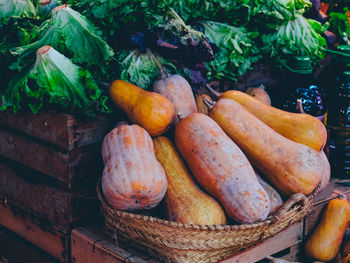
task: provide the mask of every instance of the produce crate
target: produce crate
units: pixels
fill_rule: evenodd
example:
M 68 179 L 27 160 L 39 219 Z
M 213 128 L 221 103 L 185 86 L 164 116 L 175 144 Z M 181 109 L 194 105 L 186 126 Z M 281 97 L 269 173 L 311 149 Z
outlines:
M 102 168 L 101 151 L 101 143 L 104 137 L 113 126 L 115 122 L 112 118 L 101 117 L 94 121 L 84 122 L 76 120 L 70 115 L 41 112 L 35 115 L 27 112 L 15 114 L 8 111 L 0 113 L 0 156 L 18 163 L 37 171 L 52 177 L 66 185 L 68 189 L 85 185 L 90 182 L 94 183 L 99 176 Z
M 255 246 L 240 253 L 230 258 L 221 261 L 222 263 L 247 262 L 258 262 L 271 255 L 293 261 L 299 260 L 303 253 L 302 247 L 303 242 L 307 236 L 316 226 L 320 217 L 322 210 L 328 203 L 331 199 L 338 198 L 343 195 L 348 195 L 350 201 L 350 187 L 339 186 L 336 182 L 338 180 L 334 180 L 315 197 L 313 206 L 309 214 L 301 221 L 291 226 L 285 230 Z M 80 227 L 73 230 L 71 237 L 71 260 L 75 263 L 106 262 L 110 263 L 121 262 L 134 262 L 138 263 L 149 262 L 159 262 L 141 252 L 130 248 L 128 245 L 114 240 L 102 233 L 102 226 L 90 226 L 88 227 Z
M 7 263 L 59 263 L 59 261 L 37 247 L 36 247 L 22 238 L 10 231 L 0 226 L 0 262 Z
M 35 214 L 39 218 L 46 220 L 54 224 L 58 224 L 64 227 L 68 230 L 80 221 L 92 218 L 98 214 L 98 200 L 94 198 L 96 194 L 93 188 L 85 188 L 74 191 L 67 191 L 52 183 L 46 175 L 39 173 L 28 168 L 13 164 L 0 159 L 0 201 L 20 208 L 25 211 Z
M 68 263 L 70 260 L 70 232 L 57 225 L 53 225 L 39 218 L 36 218 L 33 214 L 27 213 L 22 210 L 8 204 L 0 204 L 0 225 L 15 233 L 31 243 L 35 246 L 38 247 L 60 262 Z

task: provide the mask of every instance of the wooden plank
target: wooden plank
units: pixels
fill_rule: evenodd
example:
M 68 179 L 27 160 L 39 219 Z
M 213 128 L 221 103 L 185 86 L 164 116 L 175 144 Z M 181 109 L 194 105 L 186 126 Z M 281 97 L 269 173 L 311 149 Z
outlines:
M 69 262 L 70 258 L 70 252 L 69 248 L 70 242 L 70 234 L 66 231 L 61 229 L 46 222 L 37 220 L 33 216 L 13 207 L 9 205 L 0 205 L 0 225 L 10 230 L 28 241 L 34 245 L 40 248 L 61 262 Z
M 79 148 L 70 152 L 63 153 L 44 145 L 17 134 L 0 129 L 0 156 L 22 164 L 35 170 L 48 175 L 64 183 L 69 189 L 75 185 L 83 184 L 94 178 L 100 177 L 102 169 L 101 145 L 96 145 L 89 147 Z
M 68 229 L 76 222 L 98 213 L 99 203 L 96 197 L 96 193 L 94 184 L 90 189 L 81 190 L 74 192 L 65 191 L 55 187 L 51 186 L 40 180 L 41 175 L 27 169 L 21 173 L 0 161 L 0 199 L 12 204 L 51 222 L 57 224 L 64 226 Z
M 225 260 L 219 261 L 223 263 L 254 262 L 264 259 L 266 256 L 274 254 L 280 251 L 290 247 L 302 241 L 303 235 L 303 222 L 301 221 L 291 226 L 285 230 L 280 232 L 273 237 L 266 240 L 259 244 L 236 255 Z
M 12 232 L 0 226 L 0 262 L 23 263 L 58 263 L 59 261 L 48 254 L 42 250 L 34 246 L 30 243 L 20 237 Z
M 41 112 L 37 114 L 34 114 L 29 111 L 23 111 L 16 114 L 9 110 L 5 112 L 0 112 L 0 124 L 4 126 L 12 128 L 34 137 L 62 148 L 68 151 L 70 151 L 76 148 L 101 142 L 104 137 L 113 126 L 115 121 L 113 116 L 106 116 L 100 115 L 94 120 L 84 121 L 76 119 L 71 115 L 56 113 Z
M 125 250 L 119 247 L 109 238 L 104 235 L 100 232 L 93 229 L 93 228 L 80 227 L 73 230 L 71 236 L 71 259 L 72 263 L 97 263 L 95 262 L 111 263 L 126 262 L 143 263 L 148 262 Z

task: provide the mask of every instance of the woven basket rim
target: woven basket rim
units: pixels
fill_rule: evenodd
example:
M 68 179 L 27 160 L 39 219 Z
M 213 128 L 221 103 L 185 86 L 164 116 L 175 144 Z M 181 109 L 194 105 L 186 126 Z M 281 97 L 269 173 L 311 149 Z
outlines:
M 102 190 L 101 180 L 99 180 L 97 184 L 96 190 L 100 201 L 104 209 L 110 212 L 115 215 L 124 218 L 137 219 L 141 220 L 145 222 L 156 222 L 163 225 L 169 226 L 173 228 L 191 230 L 204 230 L 209 231 L 228 230 L 232 230 L 236 231 L 243 230 L 260 227 L 273 224 L 278 220 L 279 220 L 283 217 L 283 213 L 284 205 L 291 200 L 291 196 L 274 214 L 269 216 L 266 220 L 259 222 L 243 224 L 231 225 L 205 225 L 185 224 L 177 222 L 146 215 L 138 214 L 128 211 L 123 211 L 113 208 L 108 204 L 103 195 Z M 301 205 L 300 209 L 301 208 L 311 205 L 313 197 L 317 194 L 319 190 L 319 185 L 313 192 L 313 193 L 306 197 L 302 193 L 294 194 L 300 196 L 300 195 L 304 197 L 304 205 Z M 301 202 L 302 200 L 298 201 L 291 208 Z M 282 216 L 278 214 L 281 212 Z

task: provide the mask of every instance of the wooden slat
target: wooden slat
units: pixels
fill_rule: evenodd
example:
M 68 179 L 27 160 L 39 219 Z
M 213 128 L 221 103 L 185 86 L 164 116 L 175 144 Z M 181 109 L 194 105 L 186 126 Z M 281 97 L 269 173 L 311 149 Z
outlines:
M 114 123 L 113 116 L 98 116 L 96 120 L 80 121 L 76 119 L 71 115 L 56 113 L 41 112 L 37 114 L 34 114 L 29 111 L 25 111 L 15 114 L 9 110 L 5 112 L 0 112 L 0 124 L 4 126 L 12 128 L 34 137 L 62 148 L 68 151 L 70 151 L 76 148 L 101 142 L 104 137 L 113 126 Z
M 97 178 L 100 176 L 102 169 L 102 165 L 100 145 L 97 145 L 93 147 L 79 148 L 70 152 L 62 153 L 47 146 L 31 140 L 18 134 L 13 133 L 0 129 L 0 156 L 22 164 L 35 170 L 48 175 L 62 182 L 70 188 L 81 183 L 85 183 L 92 178 Z
M 254 247 L 246 250 L 228 259 L 221 261 L 222 263 L 255 262 L 265 258 L 266 256 L 274 254 L 278 252 L 294 245 L 298 243 L 302 240 L 303 236 L 303 222 L 301 222 L 294 224 L 285 230 L 277 234 L 273 237 L 268 239 Z
M 10 230 L 28 241 L 34 245 L 40 248 L 45 251 L 52 256 L 62 262 L 68 263 L 70 259 L 70 252 L 69 248 L 70 240 L 70 236 L 68 232 L 59 229 L 43 221 L 39 221 L 34 218 L 30 215 L 8 205 L 0 205 L 0 225 Z
M 35 214 L 39 217 L 47 220 L 53 223 L 61 225 L 68 229 L 76 222 L 80 220 L 85 219 L 89 216 L 97 214 L 99 205 L 97 198 L 93 199 L 96 193 L 94 185 L 92 188 L 73 192 L 65 191 L 47 184 L 40 180 L 40 175 L 27 169 L 21 173 L 0 161 L 0 201 L 4 200 L 24 210 Z
M 125 250 L 119 247 L 111 240 L 105 236 L 101 233 L 91 228 L 80 227 L 73 230 L 71 237 L 71 261 L 74 263 L 97 263 L 95 262 L 111 263 L 126 262 L 143 263 L 148 262 Z
M 58 263 L 59 261 L 37 247 L 33 246 L 32 244 L 10 231 L 0 226 L 0 262 L 23 263 Z

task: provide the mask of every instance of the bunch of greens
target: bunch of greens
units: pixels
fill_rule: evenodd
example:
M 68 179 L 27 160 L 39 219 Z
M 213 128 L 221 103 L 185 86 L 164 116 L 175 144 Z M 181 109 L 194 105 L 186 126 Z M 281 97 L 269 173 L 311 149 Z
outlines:
M 66 57 L 58 52 L 53 48 L 49 46 L 43 46 L 38 50 L 36 61 L 32 68 L 21 76 L 10 83 L 5 92 L 1 97 L 2 103 L 0 110 L 4 110 L 9 107 L 13 108 L 14 112 L 16 112 L 26 105 L 30 108 L 33 113 L 37 113 L 42 107 L 49 108 L 53 106 L 62 110 L 62 111 L 79 115 L 93 116 L 98 107 L 103 111 L 110 111 L 105 104 L 106 99 L 101 95 L 101 91 L 89 72 L 74 64 Z
M 173 8 L 183 19 L 186 23 L 188 19 L 201 19 L 223 21 L 233 23 L 236 21 L 245 21 L 247 13 L 242 10 L 248 8 L 243 4 L 247 4 L 250 0 L 229 0 L 225 1 L 217 0 L 169 0 L 165 1 L 139 0 L 130 1 L 126 0 L 70 0 L 67 2 L 89 17 L 94 17 L 94 21 L 104 28 L 108 35 L 112 35 L 121 28 L 126 27 L 138 31 L 142 31 L 148 27 L 152 28 L 164 23 L 164 15 L 169 8 Z
M 263 22 L 265 27 L 269 27 L 274 28 L 280 24 L 287 20 L 294 20 L 297 16 L 301 15 L 311 7 L 312 3 L 308 0 L 251 0 L 250 7 L 250 14 L 255 18 L 251 20 L 257 23 Z
M 144 89 L 150 89 L 153 82 L 159 75 L 159 68 L 156 63 L 157 60 L 161 65 L 171 72 L 176 72 L 176 68 L 174 64 L 158 55 L 154 55 L 155 60 L 150 53 L 140 53 L 137 49 L 132 51 L 123 51 L 117 54 L 117 59 L 120 64 L 121 73 L 120 74 L 120 79 L 130 82 Z
M 327 29 L 327 25 L 323 26 L 318 22 L 314 20 L 304 18 L 303 16 L 299 15 L 293 20 L 287 20 L 273 33 L 261 35 L 263 45 L 261 49 L 272 57 L 277 57 L 277 59 L 282 59 L 286 56 L 290 55 L 295 56 L 293 55 L 309 56 L 315 62 L 323 57 L 326 46 L 326 40 L 320 35 Z
M 336 33 L 338 39 L 345 44 L 350 45 L 350 23 L 347 16 L 349 10 L 348 8 L 344 8 L 343 13 L 332 12 L 329 14 L 330 18 L 330 24 L 333 32 Z
M 68 57 L 71 58 L 74 63 L 86 65 L 100 65 L 106 61 L 110 60 L 114 54 L 111 48 L 101 37 L 100 31 L 94 26 L 83 16 L 66 5 L 62 5 L 53 9 L 51 18 L 43 22 L 40 27 L 33 32 L 36 41 L 34 43 L 20 47 L 10 49 L 11 53 L 19 57 L 16 63 L 14 63 L 10 68 L 21 70 L 26 66 L 35 60 L 35 51 L 43 45 L 50 45 Z
M 220 52 L 215 55 L 215 59 L 207 64 L 209 68 L 209 77 L 218 79 L 227 78 L 235 80 L 237 76 L 241 76 L 255 63 L 260 59 L 259 50 L 253 41 L 257 34 L 249 32 L 243 27 L 236 27 L 221 23 L 209 21 L 203 21 L 199 23 L 204 27 L 205 34 L 211 42 L 212 42 L 220 48 Z

